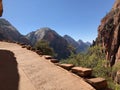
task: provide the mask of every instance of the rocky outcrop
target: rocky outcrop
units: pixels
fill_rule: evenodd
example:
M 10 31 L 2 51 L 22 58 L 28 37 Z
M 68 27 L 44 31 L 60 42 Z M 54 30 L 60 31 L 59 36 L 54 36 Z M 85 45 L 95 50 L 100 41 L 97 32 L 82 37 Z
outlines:
M 116 0 L 114 5 L 112 9 L 120 8 L 120 0 Z
M 35 45 L 35 43 L 41 40 L 44 40 L 49 42 L 50 47 L 52 47 L 53 48 L 55 53 L 57 54 L 57 58 L 59 59 L 66 58 L 70 55 L 71 51 L 68 47 L 69 45 L 65 39 L 58 34 L 53 30 L 49 28 L 40 28 L 42 29 L 38 29 L 37 31 L 32 32 L 27 35 L 26 36 L 27 39 L 31 41 L 32 45 Z
M 28 44 L 30 43 L 24 36 L 19 33 L 17 29 L 6 20 L 2 18 L 0 20 L 0 40 L 5 40 L 17 42 Z
M 2 0 L 0 0 L 0 16 L 2 16 L 3 10 Z
M 96 43 L 100 45 L 105 48 L 106 55 L 106 59 L 109 60 L 110 64 L 110 66 L 114 65 L 117 60 L 119 59 L 120 55 L 119 51 L 120 53 L 119 45 L 120 47 L 120 0 L 116 0 L 114 5 L 113 6 L 113 7 L 109 13 L 101 20 L 101 24 L 98 28 L 98 37 L 96 41 Z

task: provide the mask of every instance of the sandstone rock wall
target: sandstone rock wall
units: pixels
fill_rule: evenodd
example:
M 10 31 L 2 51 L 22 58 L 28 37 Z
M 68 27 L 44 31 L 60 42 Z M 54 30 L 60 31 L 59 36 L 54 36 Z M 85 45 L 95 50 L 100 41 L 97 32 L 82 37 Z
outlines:
M 113 6 L 113 7 L 109 13 L 101 20 L 101 24 L 98 28 L 98 37 L 96 42 L 101 45 L 102 45 L 103 48 L 105 48 L 106 55 L 106 59 L 109 60 L 111 66 L 114 65 L 115 61 L 119 60 L 118 59 L 119 56 L 120 58 L 120 52 L 119 54 L 120 50 L 119 52 L 120 48 L 119 50 L 120 42 L 120 0 L 116 0 L 114 5 Z
M 0 0 L 0 16 L 2 16 L 3 10 L 2 0 Z

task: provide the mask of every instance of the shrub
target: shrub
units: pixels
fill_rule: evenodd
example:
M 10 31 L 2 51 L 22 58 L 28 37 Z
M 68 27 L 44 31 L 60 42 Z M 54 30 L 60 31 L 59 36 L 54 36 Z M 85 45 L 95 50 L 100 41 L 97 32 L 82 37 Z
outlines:
M 120 62 L 116 63 L 112 68 L 112 74 L 116 74 L 119 69 L 120 71 Z
M 92 48 L 91 46 L 87 53 L 82 53 L 75 55 L 70 56 L 68 59 L 60 61 L 62 62 L 60 63 L 70 63 L 75 65 L 76 66 L 80 66 L 90 68 L 94 69 L 93 70 L 93 76 L 97 77 L 101 77 L 106 78 L 107 81 L 108 79 L 108 85 L 110 88 L 114 88 L 114 89 L 116 88 L 115 84 L 110 76 L 112 71 L 111 72 L 112 68 L 104 66 L 108 63 L 107 62 L 105 59 L 105 55 L 104 51 L 101 47 L 97 46 L 93 46 Z M 120 68 L 120 65 L 119 66 Z
M 68 59 L 60 61 L 62 62 L 60 63 L 71 63 L 76 65 L 77 66 L 81 66 L 91 68 L 95 68 L 97 66 L 102 66 L 97 64 L 103 64 L 101 63 L 105 61 L 105 54 L 103 53 L 102 52 L 100 47 L 97 46 L 91 47 L 88 51 L 87 53 L 82 53 L 75 55 L 70 56 Z
M 44 40 L 40 40 L 42 41 L 38 41 L 35 45 L 34 47 L 38 50 L 40 50 L 43 54 L 48 55 L 50 55 L 54 56 L 55 55 L 54 50 L 50 47 L 48 42 Z

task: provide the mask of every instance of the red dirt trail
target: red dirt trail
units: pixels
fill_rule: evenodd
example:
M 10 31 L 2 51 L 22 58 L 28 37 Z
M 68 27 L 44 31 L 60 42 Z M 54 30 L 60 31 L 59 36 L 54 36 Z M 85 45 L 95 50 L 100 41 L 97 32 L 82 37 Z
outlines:
M 41 57 L 34 52 L 28 50 L 24 48 L 20 48 L 22 47 L 18 45 L 17 44 L 4 42 L 0 42 L 0 90 L 95 90 L 94 88 L 87 83 L 81 78 L 76 75 L 65 70 L 55 65 L 43 57 Z

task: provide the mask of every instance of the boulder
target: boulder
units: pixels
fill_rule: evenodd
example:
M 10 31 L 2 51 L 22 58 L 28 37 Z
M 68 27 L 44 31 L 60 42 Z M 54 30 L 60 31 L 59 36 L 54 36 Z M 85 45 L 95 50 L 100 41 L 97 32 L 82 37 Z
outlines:
M 82 77 L 90 77 L 92 73 L 92 69 L 88 68 L 78 67 L 74 67 L 70 70 L 72 70 L 72 72 Z
M 103 78 L 98 77 L 98 78 L 87 79 L 86 81 L 94 87 L 95 89 L 100 90 L 106 90 L 107 88 L 107 81 Z

